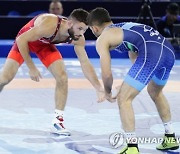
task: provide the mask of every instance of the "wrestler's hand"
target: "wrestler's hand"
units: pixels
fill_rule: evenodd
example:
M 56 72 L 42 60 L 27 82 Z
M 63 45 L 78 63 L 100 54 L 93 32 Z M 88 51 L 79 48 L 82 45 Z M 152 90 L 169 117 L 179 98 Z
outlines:
M 116 102 L 116 99 L 112 98 L 112 93 L 106 93 L 106 98 L 109 102 L 114 103 L 112 102 Z
M 42 77 L 38 69 L 36 67 L 34 68 L 29 70 L 29 74 L 31 79 L 34 81 L 39 82 L 39 79 L 42 78 Z
M 97 98 L 97 102 L 100 103 L 106 100 L 105 94 L 103 89 L 99 90 L 96 90 Z
M 113 96 L 112 97 L 113 99 L 117 99 L 117 97 L 120 91 L 121 87 L 122 86 L 118 86 L 115 88 L 115 92 L 113 92 Z

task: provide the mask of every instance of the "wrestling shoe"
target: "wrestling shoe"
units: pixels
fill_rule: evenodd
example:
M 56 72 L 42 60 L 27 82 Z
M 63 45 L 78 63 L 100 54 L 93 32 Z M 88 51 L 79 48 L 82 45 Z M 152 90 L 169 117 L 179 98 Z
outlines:
M 163 150 L 161 151 L 166 150 L 175 150 L 179 148 L 179 146 L 176 140 L 175 135 L 176 134 L 165 134 L 164 139 L 163 137 L 163 142 L 155 148 L 158 150 Z
M 139 154 L 139 149 L 136 147 L 129 147 L 127 146 L 125 147 L 121 150 L 119 154 Z
M 70 131 L 65 128 L 63 123 L 64 121 L 63 116 L 58 116 L 54 119 L 53 119 L 52 123 L 53 125 L 51 129 L 51 133 L 57 134 L 60 135 L 70 136 L 71 135 Z

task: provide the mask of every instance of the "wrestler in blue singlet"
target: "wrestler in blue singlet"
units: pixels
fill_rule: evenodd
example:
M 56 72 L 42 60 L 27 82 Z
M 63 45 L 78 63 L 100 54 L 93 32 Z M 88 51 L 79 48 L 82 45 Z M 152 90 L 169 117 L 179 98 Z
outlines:
M 171 44 L 156 30 L 149 26 L 137 23 L 127 22 L 123 23 L 120 23 L 109 26 L 110 28 L 113 27 L 118 27 L 123 29 L 124 36 L 123 41 L 115 50 L 116 50 L 122 53 L 122 52 L 126 52 L 130 51 L 138 53 L 138 57 L 125 78 L 125 82 L 140 91 L 146 86 L 151 79 L 158 85 L 165 85 L 168 79 L 171 70 L 174 64 L 175 60 L 174 50 Z

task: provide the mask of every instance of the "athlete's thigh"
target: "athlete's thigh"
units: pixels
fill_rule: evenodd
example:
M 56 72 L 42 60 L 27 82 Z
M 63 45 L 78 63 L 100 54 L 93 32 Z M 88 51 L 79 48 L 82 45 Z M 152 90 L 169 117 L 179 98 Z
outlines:
M 155 73 L 153 77 L 152 78 L 152 79 L 157 85 L 164 86 L 167 82 L 170 75 L 170 73 L 174 64 L 175 60 L 175 54 L 174 56 L 173 46 L 172 48 L 170 44 L 169 47 L 167 43 L 166 43 L 163 49 L 162 57 L 159 63 L 160 63 L 159 65 L 159 69 L 155 71 Z
M 118 100 L 121 102 L 127 101 L 128 99 L 132 99 L 131 100 L 136 97 L 139 93 L 139 91 L 138 90 L 127 83 L 125 82 L 123 82 L 120 88 L 120 90 L 118 96 Z
M 139 50 L 138 56 L 135 62 L 131 68 L 130 69 L 125 79 L 126 84 L 127 83 L 138 90 L 139 91 L 141 91 L 149 82 L 154 75 L 156 70 L 159 68 L 159 60 L 161 56 L 161 45 L 153 43 L 145 43 L 146 47 L 144 50 L 144 48 Z
M 149 92 L 157 94 L 158 95 L 161 91 L 162 93 L 162 91 L 164 87 L 164 85 L 160 85 L 156 84 L 152 79 L 148 84 L 148 88 L 147 86 L 148 92 Z
M 144 59 L 140 57 L 138 57 L 135 62 L 130 69 L 127 74 L 124 81 L 125 82 L 132 87 L 139 91 L 141 91 L 147 84 L 153 75 L 154 74 L 153 70 L 153 66 L 149 66 L 151 65 L 150 62 L 144 62 Z
M 7 57 L 7 58 L 12 59 L 19 63 L 19 67 L 24 61 L 24 60 L 18 48 L 16 43 L 14 43 Z
M 50 44 L 45 44 L 43 47 L 39 48 L 38 52 L 35 52 L 35 53 L 41 61 L 46 67 L 47 68 L 53 63 L 57 60 L 61 60 L 62 59 L 62 55 L 61 54 L 55 46 L 56 45 Z
M 50 65 L 48 68 L 48 69 L 52 74 L 55 78 L 56 79 L 60 78 L 61 77 L 65 74 L 66 74 L 65 70 L 65 66 L 63 61 L 64 60 L 60 59 L 55 61 L 51 64 Z
M 2 77 L 8 80 L 12 80 L 16 74 L 20 65 L 19 62 L 16 61 L 16 60 L 9 58 L 7 58 L 2 70 L 1 74 L 1 78 Z
M 41 44 L 40 48 L 39 46 L 38 48 L 37 44 L 32 46 L 31 48 L 34 48 L 34 52 L 38 57 L 41 61 L 52 74 L 55 78 L 57 81 L 64 73 L 65 75 L 65 68 L 64 63 L 62 59 L 62 57 L 60 53 L 54 44 L 44 44 L 40 42 L 36 42 Z

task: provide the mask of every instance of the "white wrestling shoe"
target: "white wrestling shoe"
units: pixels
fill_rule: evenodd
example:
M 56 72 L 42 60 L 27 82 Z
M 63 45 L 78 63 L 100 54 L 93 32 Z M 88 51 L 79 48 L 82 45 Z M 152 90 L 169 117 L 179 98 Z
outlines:
M 63 123 L 64 121 L 63 116 L 58 116 L 54 119 L 53 119 L 52 123 L 53 125 L 51 129 L 51 133 L 55 134 L 60 135 L 70 136 L 71 134 L 71 132 L 64 127 Z

